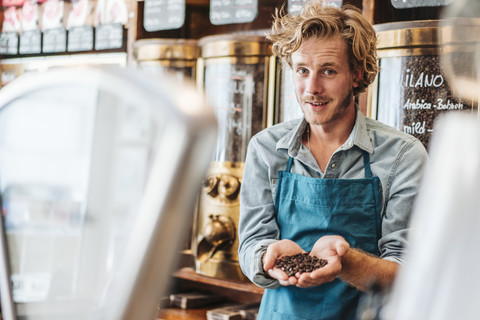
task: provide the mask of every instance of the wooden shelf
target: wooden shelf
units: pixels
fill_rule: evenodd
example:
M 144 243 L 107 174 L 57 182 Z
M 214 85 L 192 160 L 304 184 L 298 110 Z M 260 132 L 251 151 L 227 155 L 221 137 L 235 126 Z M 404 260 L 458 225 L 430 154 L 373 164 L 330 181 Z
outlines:
M 182 268 L 174 273 L 174 277 L 181 279 L 192 281 L 198 283 L 202 283 L 233 290 L 257 294 L 263 294 L 264 291 L 265 290 L 249 282 L 227 280 L 209 277 L 199 274 L 190 268 Z
M 194 309 L 188 310 L 177 308 L 166 308 L 168 309 L 161 310 L 158 316 L 157 320 L 203 320 L 207 319 L 206 317 L 206 313 L 208 309 Z
M 174 272 L 173 277 L 177 279 L 176 290 L 183 291 L 197 290 L 213 292 L 224 296 L 227 301 L 242 303 L 247 303 L 260 302 L 264 289 L 258 287 L 250 282 L 244 281 L 235 281 L 215 278 L 202 275 L 197 273 L 191 267 L 185 267 Z M 207 320 L 206 313 L 209 309 L 216 308 L 215 304 L 198 309 L 184 309 L 172 307 L 162 308 L 159 313 L 157 320 Z

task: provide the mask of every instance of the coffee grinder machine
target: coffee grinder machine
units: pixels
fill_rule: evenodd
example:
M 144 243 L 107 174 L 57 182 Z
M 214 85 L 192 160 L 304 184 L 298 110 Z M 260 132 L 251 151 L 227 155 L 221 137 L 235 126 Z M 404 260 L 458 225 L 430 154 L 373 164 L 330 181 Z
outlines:
M 197 69 L 199 86 L 204 88 L 208 100 L 215 110 L 219 126 L 217 142 L 210 167 L 203 184 L 194 226 L 193 239 L 196 272 L 207 276 L 232 280 L 245 280 L 238 263 L 238 242 L 239 196 L 248 142 L 252 136 L 273 122 L 272 100 L 275 78 L 275 60 L 271 53 L 271 48 L 264 36 L 239 34 L 209 36 L 199 40 L 201 55 Z

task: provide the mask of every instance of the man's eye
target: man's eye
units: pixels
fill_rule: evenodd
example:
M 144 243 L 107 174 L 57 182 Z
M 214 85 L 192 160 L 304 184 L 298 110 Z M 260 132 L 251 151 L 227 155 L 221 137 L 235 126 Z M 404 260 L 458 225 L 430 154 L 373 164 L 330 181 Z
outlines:
M 333 75 L 337 73 L 335 71 L 331 69 L 328 69 L 324 71 L 324 74 L 329 75 Z
M 297 73 L 301 74 L 303 75 L 308 73 L 308 70 L 304 68 L 299 68 L 298 70 L 297 68 Z

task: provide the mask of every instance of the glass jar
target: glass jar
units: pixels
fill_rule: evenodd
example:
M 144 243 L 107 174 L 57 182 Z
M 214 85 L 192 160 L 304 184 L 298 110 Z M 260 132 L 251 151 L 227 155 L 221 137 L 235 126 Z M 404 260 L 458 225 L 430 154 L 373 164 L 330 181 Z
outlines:
M 441 58 L 444 48 L 438 20 L 424 21 L 398 22 L 374 26 L 378 36 L 378 54 L 380 70 L 376 80 L 369 89 L 367 115 L 407 133 L 411 134 L 419 139 L 427 149 L 434 127 L 435 120 L 441 113 L 455 111 L 472 112 L 476 104 L 472 99 L 463 99 L 452 90 L 445 76 L 444 68 L 441 63 Z M 456 46 L 448 45 L 450 52 L 464 53 L 461 45 Z

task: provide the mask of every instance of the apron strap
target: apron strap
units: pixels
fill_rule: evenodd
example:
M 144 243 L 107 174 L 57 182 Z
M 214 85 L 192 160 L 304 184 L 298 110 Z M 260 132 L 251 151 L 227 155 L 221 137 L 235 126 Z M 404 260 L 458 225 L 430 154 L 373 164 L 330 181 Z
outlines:
M 367 151 L 363 151 L 364 166 L 365 172 L 365 177 L 367 178 L 371 178 L 372 176 L 372 174 L 370 166 L 370 161 L 369 154 Z
M 290 172 L 292 163 L 293 162 L 293 158 L 291 157 L 289 157 L 289 158 L 286 169 L 285 170 L 286 172 Z

